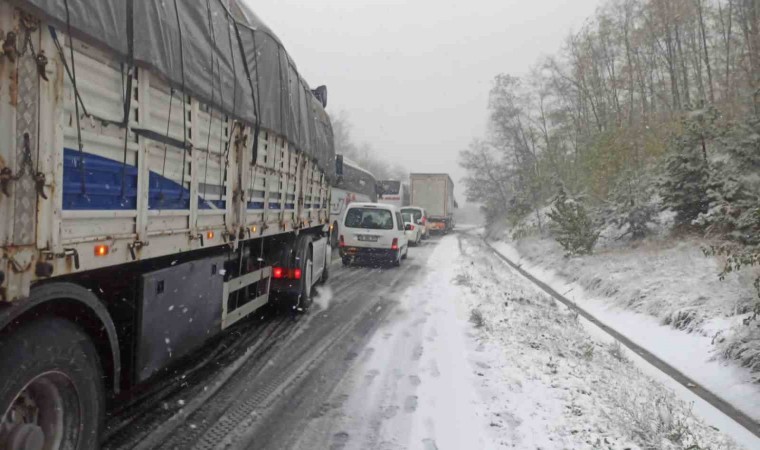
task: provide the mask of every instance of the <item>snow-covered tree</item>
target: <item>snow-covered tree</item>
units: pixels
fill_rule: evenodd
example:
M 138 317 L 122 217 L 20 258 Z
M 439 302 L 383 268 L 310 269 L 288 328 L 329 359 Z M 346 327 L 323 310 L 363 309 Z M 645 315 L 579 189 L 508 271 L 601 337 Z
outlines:
M 753 116 L 747 119 L 731 124 L 720 141 L 721 147 L 721 155 L 712 171 L 708 193 L 710 202 L 710 209 L 698 219 L 700 224 L 704 225 L 709 235 L 726 238 L 744 245 L 760 245 L 760 223 L 758 223 L 756 212 L 760 205 L 760 118 Z
M 710 180 L 708 149 L 716 135 L 716 125 L 717 115 L 714 109 L 708 108 L 690 112 L 683 121 L 683 131 L 672 140 L 665 162 L 665 172 L 660 184 L 660 192 L 663 199 L 663 206 L 672 210 L 676 213 L 676 224 L 681 227 L 694 225 L 697 218 L 708 211 L 709 205 L 708 191 Z
M 623 175 L 612 190 L 610 202 L 603 211 L 606 217 L 607 222 L 614 224 L 620 229 L 626 230 L 619 238 L 627 236 L 634 240 L 641 239 L 647 236 L 650 232 L 649 225 L 657 223 L 657 214 L 659 207 L 655 190 L 656 187 L 652 177 L 647 174 L 642 174 L 638 171 L 628 170 Z
M 560 191 L 554 201 L 552 210 L 547 214 L 551 220 L 551 226 L 553 234 L 558 243 L 565 249 L 568 255 L 580 255 L 591 254 L 600 234 L 582 203 L 574 199 L 569 198 L 564 188 L 560 187 Z

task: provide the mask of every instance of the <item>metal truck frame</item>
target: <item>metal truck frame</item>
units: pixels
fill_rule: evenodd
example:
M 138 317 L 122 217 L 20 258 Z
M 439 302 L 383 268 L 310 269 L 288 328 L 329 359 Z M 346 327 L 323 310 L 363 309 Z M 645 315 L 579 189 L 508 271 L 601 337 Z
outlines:
M 330 181 L 327 171 L 307 150 L 270 128 L 239 119 L 181 89 L 151 68 L 126 64 L 111 53 L 59 25 L 72 14 L 54 22 L 22 2 L 0 1 L 0 27 L 3 53 L 0 57 L 0 368 L 0 448 L 98 448 L 101 423 L 107 399 L 150 379 L 210 338 L 274 299 L 292 309 L 305 310 L 309 305 L 313 285 L 328 278 Z M 312 93 L 287 57 L 297 88 L 331 139 L 329 120 L 322 109 L 327 101 Z

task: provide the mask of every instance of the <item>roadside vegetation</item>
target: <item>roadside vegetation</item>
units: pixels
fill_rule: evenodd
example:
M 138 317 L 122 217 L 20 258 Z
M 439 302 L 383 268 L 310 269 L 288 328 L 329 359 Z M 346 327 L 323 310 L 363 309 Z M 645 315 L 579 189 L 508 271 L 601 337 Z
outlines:
M 753 300 L 737 307 L 734 313 L 742 316 L 745 328 L 726 341 L 723 354 L 760 373 L 760 196 L 760 2 L 753 0 L 607 0 L 582 28 L 570 34 L 557 54 L 538 61 L 526 76 L 499 74 L 493 79 L 488 106 L 490 120 L 488 133 L 461 152 L 460 164 L 467 170 L 466 184 L 468 200 L 482 203 L 489 223 L 506 223 L 516 239 L 532 235 L 553 236 L 569 256 L 589 255 L 615 245 L 617 252 L 638 247 L 655 233 L 664 242 L 694 242 L 704 257 L 717 262 L 713 276 L 721 280 L 737 273 L 750 274 Z M 700 313 L 698 303 L 685 312 L 688 324 Z M 673 311 L 672 323 L 682 323 Z

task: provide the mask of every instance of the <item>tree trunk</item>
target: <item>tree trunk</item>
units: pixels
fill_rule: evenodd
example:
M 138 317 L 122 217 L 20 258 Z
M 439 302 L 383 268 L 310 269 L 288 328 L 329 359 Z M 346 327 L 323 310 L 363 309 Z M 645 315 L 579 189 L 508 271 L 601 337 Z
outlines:
M 688 108 L 691 103 L 688 71 L 683 51 L 682 46 L 680 35 L 679 27 L 676 23 L 675 27 L 675 31 L 676 47 L 681 66 L 682 73 L 683 79 L 683 89 L 684 99 Z
M 704 18 L 703 4 L 701 0 L 695 0 L 697 8 L 703 52 L 704 56 L 704 60 L 706 67 L 708 82 L 708 91 L 710 103 L 714 103 L 715 99 L 714 94 L 711 65 L 707 41 L 707 36 Z

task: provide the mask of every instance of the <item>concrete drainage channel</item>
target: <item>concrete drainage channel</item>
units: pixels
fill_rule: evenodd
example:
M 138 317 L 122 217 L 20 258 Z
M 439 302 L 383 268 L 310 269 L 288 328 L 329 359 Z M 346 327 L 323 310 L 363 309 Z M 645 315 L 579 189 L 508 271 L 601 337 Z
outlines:
M 524 269 L 518 264 L 503 255 L 483 239 L 484 245 L 496 256 L 528 280 L 558 301 L 566 306 L 622 344 L 644 360 L 683 386 L 740 425 L 755 436 L 760 438 L 760 424 L 747 415 L 699 384 L 680 371 L 629 339 L 625 336 L 601 322 L 597 318 L 590 314 L 537 278 Z

